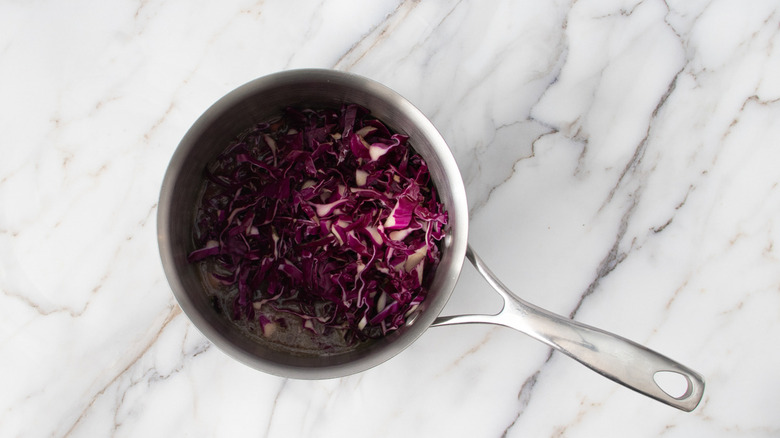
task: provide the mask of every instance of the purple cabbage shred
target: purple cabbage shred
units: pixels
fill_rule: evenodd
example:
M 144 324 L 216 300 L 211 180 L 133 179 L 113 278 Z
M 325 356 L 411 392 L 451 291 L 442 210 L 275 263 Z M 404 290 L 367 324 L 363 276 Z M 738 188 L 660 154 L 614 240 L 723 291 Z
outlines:
M 211 279 L 236 294 L 228 312 L 233 319 L 249 318 L 257 321 L 264 332 L 273 322 L 268 315 L 297 314 L 303 327 L 316 333 L 341 329 L 348 344 L 382 336 L 404 325 L 407 318 L 423 301 L 441 256 L 438 243 L 444 236 L 448 218 L 434 188 L 425 161 L 413 150 L 406 136 L 394 133 L 361 106 L 346 105 L 336 110 L 289 109 L 277 120 L 260 123 L 234 140 L 206 169 L 206 184 L 196 220 L 195 249 L 189 255 L 189 262 L 209 262 Z

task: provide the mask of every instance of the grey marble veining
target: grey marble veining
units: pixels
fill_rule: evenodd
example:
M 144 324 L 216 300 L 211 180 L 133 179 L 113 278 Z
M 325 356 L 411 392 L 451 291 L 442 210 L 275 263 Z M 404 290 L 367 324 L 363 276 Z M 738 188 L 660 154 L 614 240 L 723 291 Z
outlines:
M 780 330 L 780 171 L 780 5 L 773 1 L 469 1 L 288 2 L 78 1 L 68 2 L 2 2 L 0 16 L 0 437 L 190 436 L 334 437 L 339 436 L 583 436 L 778 436 L 779 354 L 775 346 Z M 494 272 L 524 299 L 558 313 L 621 334 L 697 369 L 708 381 L 703 401 L 693 413 L 682 413 L 619 386 L 525 336 L 497 326 L 435 327 L 393 360 L 361 374 L 328 381 L 297 381 L 261 374 L 231 360 L 212 345 L 190 324 L 173 299 L 161 268 L 156 245 L 156 203 L 164 170 L 181 136 L 209 105 L 232 89 L 258 76 L 301 66 L 353 71 L 384 83 L 408 98 L 434 122 L 452 148 L 466 184 L 471 215 L 470 242 Z M 445 313 L 494 310 L 495 299 L 470 267 L 466 267 Z

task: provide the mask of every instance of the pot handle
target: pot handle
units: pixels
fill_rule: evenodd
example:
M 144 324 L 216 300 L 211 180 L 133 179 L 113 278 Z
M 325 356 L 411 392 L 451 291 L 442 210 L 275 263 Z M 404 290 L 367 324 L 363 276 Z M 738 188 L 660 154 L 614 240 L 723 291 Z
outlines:
M 434 321 L 433 326 L 476 323 L 488 323 L 506 326 L 524 333 L 571 357 L 600 374 L 637 392 L 684 411 L 689 412 L 696 408 L 702 398 L 705 384 L 702 376 L 691 369 L 643 346 L 619 336 L 555 314 L 522 300 L 507 288 L 488 268 L 469 245 L 466 256 L 478 271 L 505 301 L 500 313 L 492 315 L 469 314 L 439 317 Z M 687 388 L 682 395 L 672 395 L 658 385 L 659 376 L 670 373 L 677 379 L 684 379 Z

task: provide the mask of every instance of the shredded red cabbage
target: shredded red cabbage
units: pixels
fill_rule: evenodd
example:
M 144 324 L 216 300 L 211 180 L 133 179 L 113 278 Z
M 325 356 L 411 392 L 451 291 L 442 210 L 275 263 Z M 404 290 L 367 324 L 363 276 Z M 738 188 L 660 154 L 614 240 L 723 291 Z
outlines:
M 360 106 L 347 104 L 338 110 L 288 109 L 279 119 L 260 123 L 231 143 L 206 170 L 206 182 L 196 222 L 195 249 L 189 256 L 189 262 L 210 262 L 209 281 L 219 283 L 232 294 L 231 318 L 257 320 L 265 335 L 287 324 L 277 315 L 296 314 L 304 328 L 319 334 L 338 329 L 347 344 L 380 337 L 404 325 L 408 317 L 423 301 L 441 256 L 437 242 L 443 238 L 448 216 L 436 193 L 425 161 L 412 149 L 406 136 L 394 133 Z

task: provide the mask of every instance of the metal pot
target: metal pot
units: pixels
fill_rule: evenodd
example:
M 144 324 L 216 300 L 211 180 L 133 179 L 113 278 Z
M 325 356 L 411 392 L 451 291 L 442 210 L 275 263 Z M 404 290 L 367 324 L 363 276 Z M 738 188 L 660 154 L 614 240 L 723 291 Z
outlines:
M 158 210 L 158 242 L 164 270 L 179 305 L 199 330 L 221 350 L 244 364 L 262 371 L 291 378 L 314 379 L 341 377 L 369 369 L 395 356 L 432 326 L 468 323 L 489 323 L 507 326 L 523 332 L 570 356 L 602 375 L 650 397 L 686 411 L 694 410 L 703 395 L 704 382 L 699 373 L 629 340 L 551 313 L 523 301 L 505 287 L 487 268 L 467 244 L 468 210 L 464 186 L 456 163 L 445 141 L 430 121 L 406 99 L 379 83 L 353 74 L 329 70 L 310 69 L 281 72 L 257 79 L 238 88 L 217 101 L 199 118 L 182 139 L 171 160 L 162 185 Z M 192 233 L 203 168 L 238 134 L 258 121 L 270 118 L 287 106 L 338 107 L 345 102 L 354 103 L 365 107 L 394 130 L 409 136 L 416 150 L 426 160 L 433 180 L 449 215 L 449 225 L 442 249 L 442 258 L 425 301 L 404 327 L 381 339 L 347 352 L 314 356 L 295 354 L 265 347 L 245 335 L 213 310 L 208 300 L 197 267 L 187 262 L 187 254 L 193 250 Z M 502 311 L 494 315 L 439 316 L 454 289 L 465 259 L 466 257 L 505 300 Z M 687 387 L 682 395 L 670 396 L 655 381 L 658 372 L 671 372 L 683 379 Z

